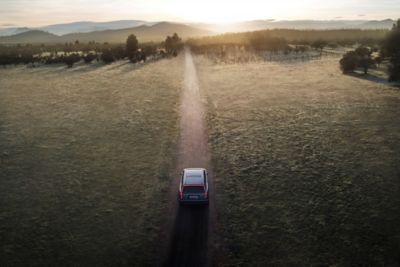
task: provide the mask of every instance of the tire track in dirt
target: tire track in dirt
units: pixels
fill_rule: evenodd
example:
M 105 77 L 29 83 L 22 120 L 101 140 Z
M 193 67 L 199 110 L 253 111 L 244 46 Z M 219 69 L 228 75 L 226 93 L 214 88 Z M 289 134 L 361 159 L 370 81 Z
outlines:
M 201 99 L 196 69 L 193 60 L 192 55 L 189 48 L 185 48 L 185 75 L 183 92 L 181 100 L 181 109 L 180 134 L 177 164 L 176 169 L 171 182 L 171 199 L 174 203 L 176 214 L 172 233 L 170 239 L 170 244 L 168 256 L 164 266 L 208 266 L 210 263 L 213 226 L 215 224 L 213 174 L 211 167 L 211 156 L 207 137 L 204 106 Z M 184 168 L 196 168 L 194 167 L 205 168 L 209 171 L 210 204 L 207 206 L 179 206 L 177 196 L 179 183 L 180 173 Z

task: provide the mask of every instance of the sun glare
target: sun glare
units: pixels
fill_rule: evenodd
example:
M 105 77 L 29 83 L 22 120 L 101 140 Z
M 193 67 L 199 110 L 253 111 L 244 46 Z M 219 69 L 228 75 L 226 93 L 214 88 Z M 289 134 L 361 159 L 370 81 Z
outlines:
M 270 1 L 260 1 L 254 2 L 250 5 L 244 1 L 205 1 L 192 3 L 188 1 L 176 1 L 180 3 L 178 4 L 171 5 L 169 12 L 173 11 L 185 20 L 188 21 L 195 21 L 202 22 L 223 24 L 241 21 L 243 20 L 264 19 L 275 19 L 283 17 L 287 17 L 289 18 L 294 14 L 289 10 L 284 10 L 282 4 Z

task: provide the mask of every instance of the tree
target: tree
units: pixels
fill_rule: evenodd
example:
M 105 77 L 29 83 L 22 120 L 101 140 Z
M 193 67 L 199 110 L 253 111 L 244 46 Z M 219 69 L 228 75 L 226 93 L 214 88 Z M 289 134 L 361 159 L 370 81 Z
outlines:
M 399 81 L 400 79 L 400 19 L 399 19 L 396 24 L 394 24 L 392 29 L 385 41 L 384 41 L 382 54 L 388 57 L 390 62 L 389 71 L 389 81 Z
M 182 40 L 178 35 L 177 33 L 174 33 L 173 36 L 167 36 L 167 37 L 164 44 L 165 46 L 166 52 L 175 56 L 177 56 L 178 52 L 183 48 L 183 44 Z
M 132 34 L 128 36 L 126 43 L 126 51 L 128 58 L 132 61 L 133 58 L 136 57 L 137 52 L 139 47 L 139 43 L 135 35 Z
M 359 60 L 358 56 L 355 51 L 349 51 L 351 52 L 347 52 L 340 61 L 340 65 L 341 69 L 344 74 L 354 72 L 358 65 L 358 60 Z
M 369 48 L 363 46 L 359 46 L 355 51 L 358 57 L 358 62 L 357 64 L 358 66 L 363 68 L 364 74 L 368 74 L 368 70 L 374 63 L 371 56 L 372 52 Z
M 344 73 L 348 73 L 353 72 L 357 68 L 363 68 L 364 74 L 367 74 L 370 67 L 375 64 L 375 63 L 371 56 L 372 52 L 369 48 L 362 46 L 360 46 L 354 51 L 347 52 L 340 61 L 340 66 L 343 72 Z

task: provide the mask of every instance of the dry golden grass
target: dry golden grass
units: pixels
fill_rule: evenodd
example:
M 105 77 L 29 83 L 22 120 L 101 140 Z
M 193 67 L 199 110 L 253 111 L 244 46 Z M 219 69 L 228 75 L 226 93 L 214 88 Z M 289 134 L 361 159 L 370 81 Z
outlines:
M 174 146 L 178 133 L 178 105 L 183 76 L 182 57 L 137 67 L 124 61 L 105 66 L 78 66 L 68 70 L 64 66 L 35 68 L 17 67 L 0 70 L 0 201 L 0 266 L 122 266 L 147 265 L 153 262 L 160 225 L 165 213 L 168 178 L 174 153 Z
M 217 263 L 225 265 L 256 266 L 395 266 L 399 263 L 400 187 L 399 176 L 400 156 L 400 92 L 395 88 L 383 84 L 340 74 L 337 57 L 302 63 L 253 63 L 241 65 L 216 65 L 204 58 L 197 57 L 200 85 L 208 102 L 209 136 L 213 154 L 221 236 L 227 258 L 216 258 Z

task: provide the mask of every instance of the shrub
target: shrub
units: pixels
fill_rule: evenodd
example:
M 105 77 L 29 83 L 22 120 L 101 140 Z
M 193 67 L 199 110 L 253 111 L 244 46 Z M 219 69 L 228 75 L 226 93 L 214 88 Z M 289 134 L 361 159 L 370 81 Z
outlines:
M 355 51 L 349 51 L 351 52 L 347 52 L 340 61 L 340 66 L 343 73 L 348 73 L 355 72 L 353 71 L 357 68 L 359 59 L 358 56 Z
M 326 41 L 322 40 L 318 40 L 314 41 L 311 45 L 312 47 L 316 49 L 323 50 L 324 47 L 328 45 L 328 43 Z
M 88 54 L 83 57 L 84 61 L 86 64 L 90 64 L 95 58 L 96 60 L 96 55 L 92 53 L 90 53 Z
M 67 63 L 68 68 L 72 68 L 74 64 L 80 61 L 81 59 L 81 58 L 78 53 L 74 53 L 64 57 L 63 60 L 66 65 Z
M 103 50 L 103 51 L 101 55 L 101 59 L 105 64 L 109 64 L 115 61 L 115 59 L 113 55 L 110 50 L 111 49 L 107 49 Z

